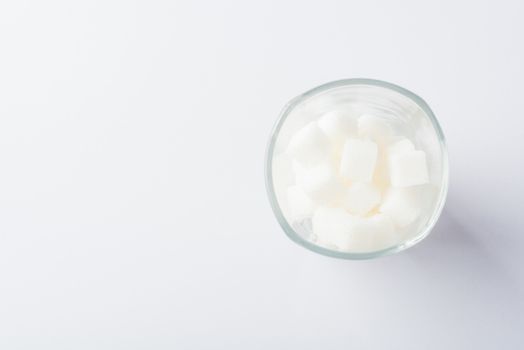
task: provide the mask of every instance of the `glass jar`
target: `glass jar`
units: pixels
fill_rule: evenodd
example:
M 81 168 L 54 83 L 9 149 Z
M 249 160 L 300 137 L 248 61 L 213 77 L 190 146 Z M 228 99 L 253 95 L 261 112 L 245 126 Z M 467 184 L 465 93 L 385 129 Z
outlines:
M 322 85 L 294 98 L 286 104 L 272 130 L 267 147 L 265 163 L 265 174 L 267 194 L 274 213 L 283 230 L 290 239 L 309 250 L 332 257 L 348 259 L 368 259 L 396 253 L 411 247 L 426 237 L 431 231 L 442 212 L 448 189 L 448 157 L 443 133 L 435 116 L 425 101 L 413 93 L 401 87 L 383 81 L 368 79 L 346 79 L 332 82 Z M 420 149 L 426 153 L 429 181 L 434 192 L 430 203 L 424 208 L 426 215 L 418 222 L 413 234 L 393 246 L 376 251 L 358 252 L 345 251 L 317 244 L 310 224 L 290 222 L 285 213 L 285 178 L 290 178 L 291 163 L 285 164 L 279 158 L 285 158 L 287 143 L 296 130 L 336 107 L 338 109 L 346 107 L 358 114 L 372 114 L 384 119 L 412 141 Z

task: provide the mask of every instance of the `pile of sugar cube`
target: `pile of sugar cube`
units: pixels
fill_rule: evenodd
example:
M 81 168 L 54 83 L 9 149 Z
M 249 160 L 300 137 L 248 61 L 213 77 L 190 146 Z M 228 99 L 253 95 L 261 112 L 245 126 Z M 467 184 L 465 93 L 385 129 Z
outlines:
M 421 217 L 421 206 L 413 192 L 429 182 L 428 169 L 425 152 L 417 149 L 411 140 L 395 132 L 385 118 L 367 114 L 358 117 L 336 110 L 325 113 L 315 120 L 302 127 L 292 135 L 285 152 L 292 165 L 292 171 L 295 181 L 285 189 L 287 208 L 286 219 L 290 222 L 299 222 L 307 218 L 311 222 L 312 239 L 316 244 L 332 249 L 349 252 L 368 252 L 381 250 L 397 245 L 406 239 L 405 232 Z

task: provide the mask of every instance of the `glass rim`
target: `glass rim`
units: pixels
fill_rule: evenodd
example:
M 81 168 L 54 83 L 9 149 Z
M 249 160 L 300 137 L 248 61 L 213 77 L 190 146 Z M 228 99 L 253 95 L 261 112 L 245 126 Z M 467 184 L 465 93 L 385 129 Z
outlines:
M 354 260 L 370 259 L 398 253 L 415 245 L 427 237 L 434 227 L 442 212 L 446 200 L 449 184 L 449 161 L 445 137 L 436 117 L 426 102 L 413 92 L 394 84 L 379 80 L 363 78 L 352 78 L 333 81 L 323 84 L 293 98 L 283 107 L 271 131 L 265 154 L 265 180 L 266 190 L 273 212 L 285 234 L 294 242 L 307 249 L 319 254 L 336 258 Z M 442 182 L 437 205 L 432 215 L 426 224 L 414 238 L 383 250 L 362 253 L 337 251 L 317 245 L 305 239 L 296 233 L 285 218 L 277 200 L 273 183 L 272 168 L 272 163 L 275 144 L 283 124 L 292 110 L 301 102 L 315 95 L 328 90 L 348 85 L 364 85 L 384 88 L 397 92 L 413 101 L 422 109 L 429 119 L 438 137 L 442 158 Z

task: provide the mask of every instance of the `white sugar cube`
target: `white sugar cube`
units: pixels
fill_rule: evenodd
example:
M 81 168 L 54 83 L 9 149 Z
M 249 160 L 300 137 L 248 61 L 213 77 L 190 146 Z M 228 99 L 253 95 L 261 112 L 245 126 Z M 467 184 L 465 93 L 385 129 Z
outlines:
M 290 156 L 304 164 L 308 165 L 312 165 L 328 158 L 330 150 L 330 142 L 328 138 L 318 126 L 316 122 L 311 122 L 294 134 L 291 139 L 287 150 Z
M 378 155 L 374 173 L 372 181 L 374 185 L 382 191 L 384 191 L 390 187 L 389 176 L 389 171 L 388 158 L 384 152 L 379 151 L 379 155 Z
M 380 191 L 372 184 L 356 182 L 351 185 L 347 191 L 343 200 L 343 204 L 345 209 L 350 213 L 359 216 L 365 215 L 378 205 L 380 203 L 381 197 Z
M 300 186 L 290 186 L 287 191 L 287 202 L 289 209 L 290 216 L 287 220 L 293 221 L 297 221 L 312 216 L 315 210 L 316 205 L 304 192 Z
M 335 172 L 331 165 L 327 164 L 321 164 L 307 169 L 302 175 L 300 179 L 300 184 L 304 190 L 304 191 L 310 198 L 319 203 L 332 204 L 340 199 L 344 192 L 345 188 L 337 174 Z
M 349 138 L 344 145 L 340 167 L 340 173 L 345 179 L 353 181 L 366 182 L 370 182 L 372 179 L 377 159 L 378 149 L 377 144 L 371 141 L 355 139 Z
M 378 214 L 368 218 L 361 218 L 354 220 L 351 226 L 348 244 L 350 252 L 367 252 L 381 250 L 393 245 L 397 242 L 396 231 L 393 223 L 390 218 L 385 215 Z
M 398 154 L 409 153 L 407 152 L 415 151 L 415 147 L 411 141 L 405 138 L 402 139 L 388 146 L 387 150 L 388 156 L 392 156 Z
M 395 154 L 390 157 L 389 162 L 390 180 L 393 187 L 405 187 L 423 184 L 427 183 L 429 180 L 425 152 L 421 151 L 412 151 L 407 153 Z
M 428 183 L 423 185 L 410 187 L 401 189 L 405 191 L 409 191 L 413 202 L 417 207 L 421 209 L 421 212 L 431 211 L 439 193 L 439 187 Z
M 292 168 L 295 178 L 295 184 L 300 184 L 303 178 L 307 171 L 307 168 L 304 166 L 299 162 L 295 160 L 293 160 L 292 163 Z
M 378 214 L 368 219 L 375 227 L 375 231 L 373 243 L 374 250 L 382 250 L 393 246 L 399 244 L 402 238 L 398 231 L 395 228 L 394 223 L 390 217 L 386 215 L 382 214 Z
M 358 117 L 358 133 L 360 137 L 364 137 L 369 138 L 379 144 L 384 145 L 389 143 L 393 137 L 393 131 L 388 123 L 382 118 L 373 115 L 365 114 Z
M 320 245 L 341 250 L 347 250 L 350 237 L 349 236 L 353 220 L 351 216 L 341 208 L 335 208 L 319 207 L 315 212 L 312 218 L 312 226 L 314 235 L 317 237 L 317 241 Z
M 341 147 L 346 139 L 355 132 L 356 127 L 353 120 L 349 114 L 340 111 L 331 111 L 322 115 L 318 121 L 318 124 L 320 128 L 329 138 L 332 144 L 336 147 Z
M 397 227 L 402 228 L 407 226 L 414 222 L 420 216 L 420 210 L 417 205 L 416 200 L 408 190 L 403 188 L 391 188 L 385 195 L 382 203 L 379 209 L 381 213 L 387 214 L 395 223 Z
M 272 163 L 272 176 L 275 187 L 287 187 L 295 182 L 294 172 L 292 162 L 290 158 L 284 153 L 274 156 Z

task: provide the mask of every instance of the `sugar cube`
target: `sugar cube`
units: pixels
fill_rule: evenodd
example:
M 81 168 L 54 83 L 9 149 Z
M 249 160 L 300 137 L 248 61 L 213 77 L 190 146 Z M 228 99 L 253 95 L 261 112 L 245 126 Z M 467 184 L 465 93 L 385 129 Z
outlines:
M 380 212 L 388 215 L 395 223 L 397 227 L 402 228 L 407 226 L 416 220 L 420 216 L 420 211 L 416 204 L 415 199 L 407 189 L 401 188 L 391 188 L 385 195 L 382 203 L 379 209 Z
M 293 159 L 292 164 L 292 168 L 294 175 L 295 182 L 296 184 L 300 184 L 303 178 L 309 169 L 303 165 L 299 162 Z
M 395 228 L 394 223 L 390 217 L 386 215 L 382 214 L 378 214 L 368 219 L 374 224 L 376 230 L 374 235 L 373 244 L 374 250 L 382 250 L 393 246 L 400 243 L 402 238 L 399 233 Z
M 313 232 L 317 238 L 318 243 L 329 248 L 335 248 L 341 250 L 347 250 L 350 237 L 350 231 L 354 218 L 346 212 L 340 208 L 319 207 L 315 212 L 312 219 Z
M 356 182 L 351 185 L 347 191 L 343 200 L 343 204 L 345 209 L 350 213 L 359 216 L 365 215 L 369 212 L 380 203 L 381 196 L 380 192 L 373 184 Z
M 385 154 L 385 152 L 379 152 L 372 181 L 375 186 L 382 191 L 386 190 L 390 186 L 389 177 L 389 171 L 388 158 Z
M 328 138 L 318 126 L 316 122 L 311 122 L 294 134 L 291 139 L 287 150 L 291 157 L 306 165 L 311 165 L 315 164 L 329 156 L 330 148 L 330 142 Z
M 337 148 L 342 146 L 347 137 L 348 137 L 354 132 L 356 128 L 353 124 L 354 124 L 353 120 L 348 113 L 344 113 L 340 111 L 335 110 L 324 114 L 318 121 L 318 124 L 320 128 L 329 138 L 332 144 Z
M 299 186 L 292 186 L 287 189 L 287 201 L 289 208 L 290 216 L 289 221 L 297 221 L 312 216 L 316 208 L 316 204 L 304 193 L 303 189 Z
M 340 167 L 340 172 L 343 177 L 344 178 L 351 181 L 370 182 L 372 179 L 377 159 L 378 149 L 377 144 L 369 140 L 363 140 L 351 138 L 346 141 L 344 145 Z
M 388 156 L 392 157 L 391 156 L 396 154 L 400 154 L 407 153 L 413 151 L 415 151 L 415 147 L 411 141 L 405 138 L 402 139 L 388 146 L 387 150 Z
M 388 123 L 382 118 L 373 115 L 367 114 L 363 114 L 358 119 L 358 133 L 360 137 L 364 137 L 369 138 L 376 142 L 380 144 L 386 144 L 390 142 L 393 136 L 393 131 Z
M 272 168 L 272 176 L 275 187 L 287 187 L 295 182 L 294 172 L 292 162 L 290 158 L 284 153 L 282 153 L 273 157 Z
M 425 152 L 421 151 L 411 151 L 406 153 L 394 154 L 389 158 L 389 162 L 390 180 L 393 187 L 405 187 L 423 184 L 427 183 L 429 180 Z
M 359 218 L 353 221 L 350 230 L 348 245 L 351 252 L 366 252 L 384 249 L 396 243 L 396 233 L 394 225 L 390 218 L 382 214 L 378 214 L 371 217 L 365 218 Z
M 300 179 L 300 184 L 304 190 L 304 191 L 310 198 L 319 203 L 332 204 L 339 200 L 339 198 L 343 195 L 345 187 L 331 165 L 322 163 L 322 164 L 309 168 L 302 175 Z

